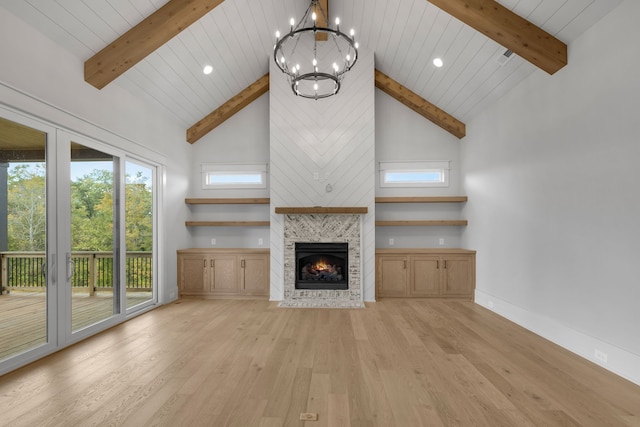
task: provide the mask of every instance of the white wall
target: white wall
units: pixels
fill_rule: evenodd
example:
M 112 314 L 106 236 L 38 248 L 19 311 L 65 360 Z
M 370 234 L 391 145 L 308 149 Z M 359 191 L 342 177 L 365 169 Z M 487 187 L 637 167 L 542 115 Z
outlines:
M 640 66 L 640 29 L 636 21 L 640 13 L 640 2 L 627 0 L 569 46 L 569 65 L 553 76 L 536 72 L 468 125 L 461 156 L 464 172 L 464 188 L 469 197 L 465 212 L 471 224 L 464 236 L 464 245 L 477 250 L 477 301 L 593 361 L 596 350 L 608 354 L 606 367 L 640 384 L 640 309 L 640 278 L 637 265 L 640 258 L 640 200 L 638 196 L 640 145 L 638 138 L 638 113 L 640 109 L 640 81 L 636 73 Z
M 190 178 L 191 185 L 187 197 L 220 198 L 269 197 L 269 189 L 259 190 L 246 189 L 220 190 L 202 189 L 201 180 L 201 164 L 206 163 L 218 163 L 269 162 L 269 93 L 263 95 L 193 144 Z M 190 245 L 194 247 L 210 247 L 233 248 L 241 247 L 260 248 L 269 248 L 270 227 L 189 227 Z M 189 217 L 193 220 L 218 220 L 269 221 L 269 205 L 194 205 L 189 208 L 190 212 Z M 215 238 L 215 246 L 210 243 Z
M 376 104 L 376 196 L 382 197 L 393 196 L 420 196 L 465 195 L 461 192 L 460 143 L 459 139 L 389 96 L 380 90 L 376 90 L 375 100 Z M 425 188 L 381 188 L 378 167 L 380 161 L 423 161 L 451 161 L 450 182 L 449 187 Z M 455 226 L 433 227 L 376 227 L 376 248 L 461 247 L 461 238 L 464 228 Z M 376 220 L 404 220 L 461 219 L 461 204 L 376 204 Z M 444 244 L 440 246 L 440 239 L 444 239 Z M 395 245 L 389 245 L 392 238 Z
M 84 134 L 166 166 L 166 180 L 163 205 L 161 214 L 165 221 L 161 234 L 164 250 L 161 255 L 162 281 L 161 295 L 165 302 L 177 297 L 176 272 L 176 249 L 184 247 L 188 241 L 188 235 L 183 224 L 187 213 L 184 203 L 184 196 L 188 190 L 188 172 L 190 165 L 190 146 L 185 140 L 185 129 L 162 111 L 146 104 L 118 86 L 117 81 L 99 91 L 83 81 L 83 60 L 72 55 L 7 11 L 0 7 L 0 89 L 2 93 L 1 102 L 9 106 L 32 114 L 60 127 Z

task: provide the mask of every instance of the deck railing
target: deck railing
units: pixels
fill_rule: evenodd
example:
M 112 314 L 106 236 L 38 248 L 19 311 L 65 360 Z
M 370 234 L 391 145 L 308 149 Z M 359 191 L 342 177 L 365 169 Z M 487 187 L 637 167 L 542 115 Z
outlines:
M 45 252 L 0 252 L 2 270 L 0 294 L 14 290 L 44 290 L 46 283 L 44 268 Z M 71 257 L 74 267 L 71 283 L 73 290 L 86 291 L 91 295 L 101 290 L 113 290 L 113 252 L 72 252 Z M 127 290 L 152 291 L 152 252 L 126 252 L 125 274 Z

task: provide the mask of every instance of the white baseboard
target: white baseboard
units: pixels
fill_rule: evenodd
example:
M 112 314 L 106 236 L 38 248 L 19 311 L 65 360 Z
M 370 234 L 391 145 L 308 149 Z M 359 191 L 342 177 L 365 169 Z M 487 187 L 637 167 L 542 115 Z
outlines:
M 640 356 L 629 352 L 590 336 L 572 329 L 554 320 L 526 310 L 488 294 L 475 290 L 475 302 L 480 305 L 490 310 L 572 352 L 640 386 Z

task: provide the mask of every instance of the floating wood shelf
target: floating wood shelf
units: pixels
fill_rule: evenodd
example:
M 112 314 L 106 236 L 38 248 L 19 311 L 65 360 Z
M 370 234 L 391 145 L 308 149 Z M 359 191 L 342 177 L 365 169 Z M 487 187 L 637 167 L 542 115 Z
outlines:
M 275 214 L 364 214 L 368 213 L 368 207 L 275 207 Z
M 464 226 L 468 225 L 468 220 L 403 220 L 381 221 L 383 220 L 374 222 L 376 226 Z
M 185 224 L 187 226 L 229 226 L 233 227 L 238 226 L 238 227 L 259 226 L 270 226 L 270 221 L 186 221 Z
M 467 202 L 468 199 L 467 196 L 430 196 L 426 197 L 376 197 L 375 200 L 376 203 L 460 203 Z
M 186 204 L 270 204 L 270 198 L 186 198 L 185 201 Z

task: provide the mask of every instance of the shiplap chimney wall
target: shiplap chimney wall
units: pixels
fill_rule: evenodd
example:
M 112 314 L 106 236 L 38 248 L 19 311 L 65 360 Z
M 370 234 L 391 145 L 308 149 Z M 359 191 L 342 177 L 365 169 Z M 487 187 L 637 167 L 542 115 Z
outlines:
M 282 300 L 284 292 L 283 285 L 283 272 L 284 215 L 275 214 L 275 206 L 368 206 L 368 214 L 363 216 L 362 242 L 362 277 L 365 301 L 373 301 L 375 297 L 375 110 L 374 53 L 361 47 L 357 64 L 345 77 L 342 88 L 337 96 L 315 101 L 294 96 L 284 75 L 271 60 L 270 69 L 270 176 L 271 220 L 270 235 L 271 263 L 271 300 Z

